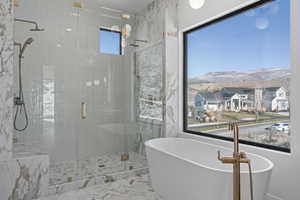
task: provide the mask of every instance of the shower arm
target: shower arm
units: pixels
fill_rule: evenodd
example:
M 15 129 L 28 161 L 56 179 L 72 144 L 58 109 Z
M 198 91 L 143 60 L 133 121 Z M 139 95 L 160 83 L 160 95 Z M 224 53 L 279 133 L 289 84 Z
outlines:
M 15 18 L 14 21 L 19 22 L 28 23 L 33 24 L 37 27 L 36 28 L 38 27 L 38 23 L 34 21 L 21 19 L 17 18 Z
M 133 41 L 137 42 L 148 43 L 148 41 L 147 40 L 143 40 L 137 39 Z

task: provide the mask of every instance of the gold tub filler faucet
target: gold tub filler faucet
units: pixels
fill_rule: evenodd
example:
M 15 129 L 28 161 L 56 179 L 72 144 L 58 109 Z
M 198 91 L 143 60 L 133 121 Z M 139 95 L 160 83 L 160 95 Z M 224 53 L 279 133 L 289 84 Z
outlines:
M 218 160 L 225 164 L 232 164 L 233 166 L 233 200 L 241 200 L 241 192 L 240 175 L 241 177 L 240 164 L 243 163 L 248 164 L 249 170 L 250 186 L 250 190 L 251 200 L 254 200 L 253 185 L 253 179 L 252 175 L 251 162 L 249 158 L 248 160 L 246 153 L 242 152 L 239 151 L 239 129 L 238 122 L 234 121 L 232 121 L 228 123 L 228 127 L 229 131 L 233 131 L 234 135 L 234 148 L 233 157 L 221 157 L 221 154 L 219 150 L 218 153 Z

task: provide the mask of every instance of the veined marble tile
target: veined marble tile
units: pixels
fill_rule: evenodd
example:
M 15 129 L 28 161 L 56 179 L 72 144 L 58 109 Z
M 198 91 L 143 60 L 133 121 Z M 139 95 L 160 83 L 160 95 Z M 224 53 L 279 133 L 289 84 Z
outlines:
M 101 156 L 97 158 L 97 172 L 96 170 L 97 175 L 102 175 L 114 173 L 121 172 L 125 170 L 125 162 L 122 162 L 121 159 L 121 154 L 113 154 L 115 155 L 111 155 Z
M 136 77 L 138 82 L 136 90 L 136 93 L 138 101 L 138 113 L 137 113 L 140 118 L 153 118 L 158 120 L 162 120 L 163 104 L 163 59 L 163 47 L 162 42 L 146 49 L 138 51 L 136 56 L 137 70 L 136 69 L 137 74 Z
M 178 0 L 153 0 L 137 17 L 136 32 L 136 37 L 140 39 L 144 39 L 149 42 L 145 44 L 141 44 L 137 49 L 136 84 L 137 85 L 135 89 L 137 106 L 138 107 L 136 115 L 140 118 L 144 118 L 149 124 L 153 124 L 153 121 L 146 119 L 161 119 L 161 130 L 164 134 L 159 133 L 159 135 L 163 135 L 169 137 L 177 136 L 177 132 L 173 130 L 178 130 L 178 62 L 176 58 L 178 41 L 178 27 L 177 12 Z M 148 131 L 151 126 L 147 127 L 143 125 L 140 130 L 144 129 L 143 135 L 154 135 L 153 130 Z
M 16 158 L 9 160 L 0 162 L 0 169 L 1 167 L 0 176 L 0 189 L 1 187 L 0 199 L 6 200 L 35 199 L 47 195 L 48 191 L 48 185 L 49 157 L 46 155 L 34 155 L 30 156 L 27 156 Z
M 57 195 L 46 197 L 41 198 L 38 200 L 162 200 L 153 190 L 151 186 L 148 174 L 144 174 L 146 175 L 136 176 L 130 177 L 116 181 L 111 183 L 103 184 L 87 188 L 82 190 L 78 190 L 62 194 L 63 195 Z
M 166 97 L 165 120 L 165 133 L 166 137 L 176 137 L 179 123 L 178 118 L 178 113 L 179 107 L 178 108 L 179 101 L 178 103 L 179 95 L 178 97 L 179 91 L 179 79 L 178 81 L 179 74 L 178 63 L 178 59 L 173 59 L 178 57 L 178 21 L 177 16 L 178 0 L 165 0 L 167 3 L 165 21 L 166 19 L 166 25 L 165 29 L 166 33 L 165 42 L 165 50 L 166 54 L 165 61 L 165 93 Z
M 5 160 L 11 158 L 12 146 L 12 138 L 13 132 L 12 128 L 13 94 L 12 90 L 13 88 L 13 11 L 12 0 L 1 0 L 0 3 L 0 92 L 0 153 L 0 160 Z
M 86 188 L 91 186 L 105 184 L 112 182 L 118 181 L 118 180 L 135 176 L 140 176 L 148 173 L 148 169 L 146 168 L 141 168 L 141 169 L 126 171 L 121 172 L 113 174 L 101 175 L 97 175 L 89 177 L 84 178 L 80 180 L 76 180 L 72 182 L 49 186 L 48 193 L 48 195 L 57 195 L 62 194 L 67 192 Z
M 121 154 L 114 154 L 88 158 L 84 160 L 77 161 L 73 160 L 56 163 L 52 162 L 50 166 L 50 177 L 49 182 L 51 186 L 55 186 L 60 187 L 57 185 L 66 184 L 70 184 L 73 182 L 79 182 L 83 180 L 88 180 L 95 177 L 103 176 L 113 174 L 122 173 L 128 171 L 140 169 L 147 168 L 147 161 L 145 156 L 134 152 L 129 152 L 129 161 L 121 161 Z

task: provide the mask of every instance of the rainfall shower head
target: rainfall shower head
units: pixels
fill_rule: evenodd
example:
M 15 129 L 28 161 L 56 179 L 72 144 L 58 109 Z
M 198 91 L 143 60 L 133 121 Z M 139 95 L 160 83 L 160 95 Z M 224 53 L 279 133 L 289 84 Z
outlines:
M 27 46 L 29 45 L 34 41 L 33 38 L 31 38 L 31 37 L 27 39 L 24 43 L 21 49 L 20 54 L 20 56 L 21 58 Z

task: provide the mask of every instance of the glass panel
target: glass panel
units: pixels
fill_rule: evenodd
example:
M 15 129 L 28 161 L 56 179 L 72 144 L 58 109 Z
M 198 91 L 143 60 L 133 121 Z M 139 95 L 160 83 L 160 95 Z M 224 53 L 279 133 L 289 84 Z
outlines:
M 84 8 L 74 8 L 72 0 L 62 1 L 58 0 L 48 1 L 31 0 L 16 8 L 16 17 L 23 19 L 35 21 L 45 30 L 34 32 L 29 30 L 33 24 L 15 23 L 15 40 L 22 43 L 28 38 L 32 37 L 34 42 L 26 48 L 23 60 L 22 74 L 24 97 L 28 109 L 29 121 L 29 127 L 20 135 L 18 131 L 14 135 L 15 139 L 14 150 L 21 152 L 31 152 L 48 154 L 50 158 L 50 185 L 57 185 L 98 176 L 108 175 L 145 167 L 145 158 L 137 153 L 138 147 L 144 148 L 136 122 L 134 110 L 135 106 L 134 95 L 134 78 L 133 69 L 135 61 L 134 48 L 129 46 L 130 42 L 125 40 L 134 41 L 136 35 L 128 33 L 136 19 L 122 20 L 119 13 L 111 12 L 106 9 L 101 10 L 96 1 L 87 1 Z M 106 27 L 120 31 L 116 34 L 112 32 L 114 37 L 103 38 L 102 43 L 107 45 L 112 44 L 115 48 L 104 48 L 112 53 L 120 54 L 121 42 L 120 34 L 126 24 L 127 30 L 126 35 L 122 39 L 122 50 L 127 53 L 121 56 L 99 53 L 99 33 L 100 27 Z M 15 71 L 15 83 L 18 83 L 18 67 L 16 62 Z M 22 116 L 17 119 L 19 125 L 24 124 Z M 19 85 L 15 84 L 15 93 L 18 93 Z M 14 60 L 18 60 L 18 51 Z M 85 111 L 86 115 L 81 114 Z
M 290 106 L 289 102 L 290 92 L 289 88 L 291 72 L 290 65 L 290 1 L 276 0 L 235 15 L 189 32 L 185 33 L 186 45 L 186 64 L 185 68 L 187 79 L 185 90 L 186 94 L 185 108 L 186 130 L 195 133 L 205 133 L 209 135 L 228 138 L 233 136 L 226 130 L 227 122 L 233 120 L 239 121 L 241 131 L 240 136 L 242 140 L 256 144 L 263 144 L 268 147 L 286 151 L 290 148 Z

